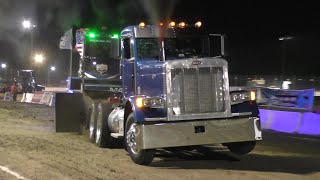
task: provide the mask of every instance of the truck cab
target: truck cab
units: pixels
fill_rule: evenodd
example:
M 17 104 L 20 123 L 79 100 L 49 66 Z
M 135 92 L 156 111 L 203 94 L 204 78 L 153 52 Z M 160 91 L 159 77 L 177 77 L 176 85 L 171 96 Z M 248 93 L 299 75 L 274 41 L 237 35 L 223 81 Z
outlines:
M 203 32 L 200 27 L 202 23 L 198 22 L 192 27 L 188 25 L 183 27 L 172 25 L 168 27 L 142 24 L 138 26 L 125 27 L 121 33 L 121 75 L 123 100 L 122 104 L 118 106 L 106 118 L 110 129 L 96 128 L 100 135 L 99 139 L 108 137 L 109 146 L 113 138 L 122 137 L 126 148 L 132 160 L 138 164 L 149 164 L 152 160 L 156 149 L 161 148 L 180 147 L 221 143 L 231 151 L 238 154 L 247 154 L 253 150 L 257 141 L 262 140 L 258 107 L 255 101 L 255 92 L 239 89 L 230 92 L 228 73 L 228 63 L 224 55 L 224 36 Z M 105 137 L 102 132 L 108 132 Z

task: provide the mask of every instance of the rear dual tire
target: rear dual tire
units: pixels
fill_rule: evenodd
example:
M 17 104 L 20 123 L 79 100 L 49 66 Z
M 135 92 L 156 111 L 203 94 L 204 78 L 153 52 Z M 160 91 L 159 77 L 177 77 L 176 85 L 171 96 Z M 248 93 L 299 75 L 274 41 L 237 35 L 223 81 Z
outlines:
M 89 110 L 89 120 L 88 124 L 89 126 L 88 130 L 89 138 L 91 142 L 95 142 L 96 136 L 96 131 L 97 115 L 97 102 L 93 102 L 91 105 L 91 106 Z
M 115 138 L 111 136 L 111 132 L 108 126 L 108 117 L 112 110 L 112 108 L 111 104 L 105 102 L 101 102 L 98 104 L 97 111 L 97 120 L 96 127 L 95 144 L 100 147 L 104 147 L 111 148 L 115 146 L 116 142 L 115 143 L 116 139 Z

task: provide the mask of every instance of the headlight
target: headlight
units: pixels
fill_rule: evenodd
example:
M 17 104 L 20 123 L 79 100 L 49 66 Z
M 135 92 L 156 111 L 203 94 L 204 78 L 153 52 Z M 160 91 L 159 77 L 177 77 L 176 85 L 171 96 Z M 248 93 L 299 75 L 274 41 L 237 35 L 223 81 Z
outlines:
M 256 98 L 255 92 L 253 91 L 243 91 L 241 92 L 231 92 L 231 93 L 230 97 L 232 102 L 237 102 L 250 101 L 254 101 Z
M 136 99 L 136 103 L 137 107 L 153 107 L 151 108 L 163 107 L 164 103 L 164 99 L 160 97 L 140 97 Z

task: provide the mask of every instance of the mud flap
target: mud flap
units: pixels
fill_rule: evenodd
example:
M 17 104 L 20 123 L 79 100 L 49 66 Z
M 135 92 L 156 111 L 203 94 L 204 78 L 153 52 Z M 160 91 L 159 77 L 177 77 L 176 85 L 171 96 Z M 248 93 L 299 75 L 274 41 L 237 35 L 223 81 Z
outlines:
M 82 93 L 56 93 L 55 110 L 56 115 L 55 124 L 55 128 L 56 132 L 80 132 L 81 128 L 81 123 L 83 122 L 83 118 L 85 118 L 85 107 L 84 98 Z

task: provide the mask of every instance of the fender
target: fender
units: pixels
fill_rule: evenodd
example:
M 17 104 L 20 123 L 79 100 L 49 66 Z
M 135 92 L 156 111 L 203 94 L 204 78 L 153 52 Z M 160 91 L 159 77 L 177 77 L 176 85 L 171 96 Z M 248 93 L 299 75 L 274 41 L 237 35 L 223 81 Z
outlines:
M 133 114 L 134 112 L 134 116 L 135 122 L 143 123 L 145 119 L 145 115 L 142 109 L 137 107 L 135 102 L 138 96 L 130 96 L 127 100 L 131 104 L 132 110 Z M 141 97 L 140 95 L 139 97 Z

